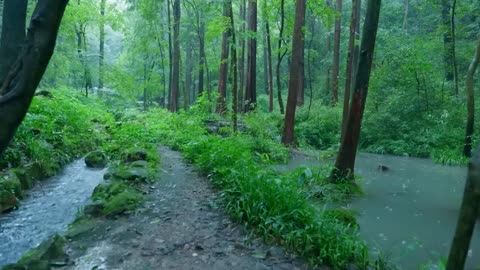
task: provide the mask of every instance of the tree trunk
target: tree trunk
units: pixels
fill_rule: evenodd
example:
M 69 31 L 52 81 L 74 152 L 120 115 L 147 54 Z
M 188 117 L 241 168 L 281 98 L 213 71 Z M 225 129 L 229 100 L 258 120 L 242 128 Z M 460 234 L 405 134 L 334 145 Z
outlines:
M 179 101 L 180 84 L 179 80 L 180 76 L 180 42 L 179 38 L 180 32 L 180 21 L 181 13 L 180 0 L 174 0 L 173 5 L 173 15 L 174 19 L 173 32 L 173 63 L 172 86 L 172 95 L 171 102 L 170 111 L 177 112 L 179 108 L 178 99 Z
M 335 106 L 338 102 L 339 77 L 340 54 L 341 29 L 342 4 L 342 0 L 336 0 L 336 8 L 337 14 L 335 22 L 334 45 L 333 67 L 332 68 L 332 101 Z
M 283 36 L 285 16 L 285 9 L 284 4 L 285 6 L 285 0 L 281 0 L 280 13 L 280 28 L 279 33 L 278 48 L 277 59 L 276 72 L 277 94 L 279 105 L 279 109 L 281 114 L 285 114 L 283 100 L 281 90 L 281 64 L 283 57 L 286 55 L 287 51 L 286 49 L 282 54 L 282 48 Z
M 203 19 L 204 18 L 200 18 L 198 23 L 199 23 L 198 35 L 199 39 L 199 78 L 198 89 L 198 93 L 200 96 L 203 92 L 204 88 L 204 77 L 206 60 L 205 43 L 205 23 Z
M 474 117 L 475 113 L 474 90 L 474 76 L 478 65 L 480 60 L 480 39 L 479 39 L 474 57 L 470 65 L 467 73 L 466 82 L 467 107 L 467 121 L 465 141 L 464 150 L 463 152 L 464 156 L 469 157 L 471 156 L 472 144 L 472 138 L 474 131 Z
M 410 0 L 405 0 L 405 12 L 404 16 L 403 25 L 402 24 L 403 31 L 407 31 L 408 25 L 408 19 L 410 4 Z
M 173 51 L 172 36 L 171 13 L 170 9 L 171 7 L 170 0 L 166 0 L 167 10 L 167 20 L 168 34 L 169 54 L 169 71 L 168 92 L 168 106 L 169 110 L 171 108 L 172 96 L 172 90 L 173 60 Z
M 459 84 L 458 71 L 456 55 L 456 37 L 455 30 L 456 32 L 455 25 L 455 20 L 456 4 L 457 0 L 453 0 L 452 4 L 451 19 L 451 26 L 452 34 L 451 32 L 452 40 L 452 55 L 454 78 L 454 92 L 456 96 L 458 96 L 459 90 Z
M 0 89 L 0 156 L 2 155 L 26 114 L 33 98 L 36 89 L 46 69 L 54 50 L 58 31 L 68 0 L 39 0 L 33 13 L 32 18 L 25 41 L 17 59 L 10 69 Z M 9 40 L 2 40 L 6 42 Z
M 357 20 L 356 21 L 355 42 L 352 59 L 352 71 L 351 90 L 354 86 L 355 80 L 358 68 L 359 57 L 360 51 L 360 34 L 361 28 L 360 30 L 361 12 L 361 6 L 362 0 L 356 0 L 358 3 L 356 7 L 356 16 Z
M 190 96 L 192 91 L 192 81 L 193 65 L 188 64 L 186 65 L 185 66 L 185 84 L 186 94 L 184 98 L 187 105 L 191 104 Z M 186 43 L 187 41 L 186 50 L 186 59 L 187 61 L 191 59 L 193 59 L 192 50 L 193 50 L 191 40 L 187 38 Z
M 359 5 L 359 0 L 352 0 L 352 11 L 350 25 L 350 33 L 349 40 L 347 61 L 345 85 L 344 99 L 343 106 L 342 129 L 342 137 L 343 137 L 345 130 L 349 109 L 350 97 L 352 82 L 352 76 L 353 62 L 355 42 L 355 38 L 357 30 L 356 29 L 358 17 L 357 16 L 357 11 L 359 8 L 358 3 Z
M 299 65 L 298 70 L 299 75 L 297 93 L 297 98 L 296 105 L 300 107 L 304 105 L 305 93 L 304 89 L 305 79 L 305 68 L 304 63 L 305 53 L 304 46 L 299 56 L 301 59 L 301 65 Z M 305 26 L 305 17 L 303 21 L 304 25 L 302 26 L 302 30 Z M 304 44 L 304 40 L 303 43 Z
M 480 212 L 480 153 L 478 149 L 470 161 L 468 167 L 468 175 L 466 180 L 463 198 L 458 219 L 456 231 L 450 251 L 446 268 L 446 270 L 457 270 L 464 269 L 465 262 L 467 257 L 471 240 L 474 230 L 476 221 Z
M 298 92 L 298 88 L 303 84 L 300 82 L 303 78 L 300 77 L 302 74 L 300 70 L 304 63 L 303 53 L 304 49 L 304 34 L 303 27 L 305 24 L 306 0 L 296 0 L 296 7 L 294 29 L 292 51 L 292 62 L 290 66 L 290 74 L 289 87 L 285 119 L 284 130 L 282 140 L 283 144 L 289 146 L 294 146 L 294 126 L 296 106 Z
M 81 88 L 82 87 L 85 91 L 85 95 L 87 98 L 89 94 L 89 90 L 93 87 L 92 82 L 91 73 L 87 63 L 87 60 L 85 58 L 87 48 L 85 34 L 85 30 L 86 26 L 84 25 L 75 25 L 75 29 L 77 41 L 77 53 L 81 64 L 84 70 L 84 75 Z
M 263 37 L 263 75 L 264 83 L 263 81 L 264 90 L 266 95 L 269 95 L 268 78 L 268 54 L 267 41 L 266 26 L 264 30 L 265 31 Z
M 381 4 L 381 0 L 368 0 L 367 11 L 363 33 L 359 66 L 355 81 L 355 86 L 345 133 L 342 139 L 339 151 L 331 177 L 332 182 L 339 182 L 346 179 L 350 180 L 354 180 L 354 172 L 355 160 L 358 144 L 362 120 L 368 91 L 368 87 L 370 76 L 373 58 Z
M 232 114 L 233 130 L 237 132 L 237 122 L 238 122 L 237 118 L 238 108 L 237 104 L 238 102 L 237 98 L 238 90 L 237 88 L 238 84 L 237 58 L 236 41 L 235 29 L 234 18 L 233 13 L 232 0 L 228 0 L 229 8 L 230 23 L 230 27 L 232 39 L 232 46 L 230 46 L 231 52 L 231 56 L 230 75 L 232 82 L 232 109 L 233 113 Z
M 222 115 L 226 113 L 227 109 L 226 104 L 227 84 L 228 68 L 229 46 L 229 39 L 232 31 L 229 24 L 223 32 L 222 43 L 222 48 L 220 65 L 219 72 L 218 90 L 217 105 L 216 112 Z M 229 0 L 224 0 L 223 15 L 225 19 L 233 17 L 229 14 L 232 5 Z
M 265 27 L 266 27 L 267 48 L 268 62 L 268 73 L 269 93 L 269 112 L 273 112 L 273 94 L 274 96 L 273 89 L 273 81 L 272 52 L 270 30 L 268 19 L 267 19 Z
M 101 0 L 100 5 L 100 12 L 101 16 L 100 27 L 100 35 L 99 56 L 99 89 L 102 89 L 104 86 L 104 57 L 105 51 L 104 53 L 105 35 L 105 10 L 106 0 Z
M 239 110 L 243 112 L 244 104 L 244 92 L 245 86 L 244 88 L 245 76 L 245 54 L 246 44 L 245 39 L 243 36 L 240 40 L 240 60 L 238 65 L 239 73 L 239 84 L 237 100 L 238 106 L 237 112 Z M 241 24 L 240 31 L 244 36 L 246 28 L 245 26 L 246 22 L 246 0 L 242 0 L 240 7 L 240 14 Z
M 451 10 L 450 0 L 442 0 L 442 16 L 443 30 L 444 52 L 444 60 L 445 78 L 447 81 L 451 81 L 454 79 L 453 62 L 453 54 L 452 37 L 451 18 L 450 14 Z
M 244 111 L 246 112 L 254 110 L 256 106 L 256 69 L 257 47 L 257 41 L 256 37 L 249 37 L 247 46 L 248 48 L 247 67 L 246 84 L 245 106 Z M 248 32 L 256 34 L 257 30 L 257 0 L 249 0 L 248 11 Z
M 28 1 L 26 0 L 5 0 L 4 4 L 2 20 L 1 45 L 0 48 L 0 84 L 3 82 L 12 65 L 16 61 L 21 49 L 21 45 L 25 39 L 26 20 L 26 16 Z

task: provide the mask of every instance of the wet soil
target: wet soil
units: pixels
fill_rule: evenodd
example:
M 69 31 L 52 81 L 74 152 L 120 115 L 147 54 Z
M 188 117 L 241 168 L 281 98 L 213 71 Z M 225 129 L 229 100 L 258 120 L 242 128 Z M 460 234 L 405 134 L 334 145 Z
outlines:
M 217 193 L 213 190 L 205 177 L 201 177 L 190 165 L 185 163 L 178 152 L 160 147 L 162 171 L 158 181 L 147 189 L 147 200 L 143 207 L 133 214 L 112 219 L 100 219 L 96 221 L 95 228 L 88 233 L 67 244 L 67 249 L 70 259 L 70 264 L 62 268 L 79 270 L 102 269 L 209 269 L 247 269 L 251 270 L 276 269 L 311 269 L 301 261 L 285 253 L 281 248 L 263 245 L 260 240 L 249 237 L 241 227 L 231 222 L 218 205 Z

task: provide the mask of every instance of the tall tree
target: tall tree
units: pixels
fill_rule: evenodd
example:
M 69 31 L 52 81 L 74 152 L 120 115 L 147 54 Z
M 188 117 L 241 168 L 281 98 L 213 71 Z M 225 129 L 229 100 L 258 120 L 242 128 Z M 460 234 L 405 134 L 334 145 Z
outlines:
M 240 39 L 240 57 L 238 65 L 239 84 L 237 100 L 239 110 L 244 111 L 244 92 L 245 86 L 244 88 L 245 78 L 245 56 L 246 44 L 245 40 L 246 22 L 246 0 L 241 0 L 240 5 L 240 33 L 242 33 L 242 37 Z
M 247 48 L 248 50 L 247 62 L 246 85 L 245 102 L 245 106 L 244 111 L 247 112 L 255 109 L 256 105 L 256 69 L 257 47 L 257 40 L 256 36 L 257 28 L 257 0 L 248 0 L 248 26 L 249 36 Z
M 467 122 L 465 139 L 465 143 L 463 153 L 467 157 L 471 157 L 472 143 L 472 138 L 474 131 L 475 102 L 474 99 L 474 76 L 478 65 L 480 60 L 480 38 L 477 45 L 475 54 L 468 69 L 466 80 L 467 109 Z
M 99 89 L 102 89 L 104 86 L 104 57 L 105 53 L 104 49 L 105 41 L 105 12 L 106 0 L 101 0 L 100 5 L 100 12 L 101 16 L 100 20 L 100 35 L 99 56 Z
M 292 62 L 290 66 L 290 72 L 289 87 L 284 128 L 282 140 L 283 144 L 293 146 L 294 144 L 294 126 L 296 106 L 298 92 L 298 88 L 301 86 L 302 74 L 300 70 L 304 63 L 303 50 L 304 52 L 304 34 L 303 27 L 305 24 L 306 0 L 296 0 L 296 7 L 292 51 Z
M 338 182 L 346 179 L 353 180 L 355 161 L 359 138 L 362 120 L 365 107 L 372 64 L 381 6 L 381 0 L 368 0 L 366 18 L 365 20 L 360 54 L 359 65 L 355 80 L 355 84 L 353 96 L 350 107 L 349 115 L 344 135 L 341 141 L 340 147 L 331 177 L 332 182 Z
M 180 0 L 174 0 L 173 5 L 173 16 L 174 20 L 173 29 L 173 57 L 172 80 L 172 91 L 170 103 L 170 111 L 177 112 L 179 108 L 178 99 L 179 101 L 180 83 L 180 53 L 181 55 L 180 48 L 180 27 L 181 11 Z
M 279 109 L 281 114 L 284 114 L 284 107 L 281 89 L 281 64 L 283 59 L 287 52 L 287 50 L 283 50 L 283 53 L 282 51 L 283 35 L 285 24 L 285 0 L 280 0 L 280 22 L 279 37 L 278 44 L 277 57 L 276 74 L 277 92 L 277 96 L 279 104 Z
M 232 40 L 231 53 L 231 57 L 230 74 L 232 82 L 232 114 L 233 130 L 236 131 L 237 129 L 237 125 L 238 101 L 237 102 L 238 96 L 238 79 L 237 60 L 236 37 L 235 32 L 235 28 L 233 12 L 232 1 L 228 0 L 229 4 L 230 25 Z
M 454 92 L 457 96 L 459 92 L 459 87 L 458 68 L 456 54 L 456 29 L 455 22 L 456 4 L 457 0 L 453 0 L 452 4 L 451 13 L 451 28 L 452 34 L 451 32 L 452 40 L 452 49 L 451 47 L 452 53 L 452 61 L 454 77 Z
M 443 33 L 444 51 L 444 59 L 445 79 L 448 81 L 453 81 L 454 77 L 453 62 L 454 64 L 453 57 L 454 56 L 453 49 L 453 44 L 451 18 L 451 0 L 442 0 L 441 5 L 442 3 L 442 13 L 441 11 L 442 19 L 442 29 Z
M 273 89 L 273 85 L 272 54 L 272 48 L 271 43 L 270 30 L 269 21 L 267 16 L 265 16 L 265 27 L 266 33 L 267 47 L 267 51 L 268 71 L 268 79 L 269 99 L 269 112 L 273 112 L 273 94 L 274 96 Z
M 173 69 L 173 53 L 172 34 L 171 13 L 171 0 L 167 0 L 166 2 L 167 8 L 166 7 L 167 13 L 167 23 L 168 33 L 169 63 L 169 71 L 168 92 L 168 108 L 171 109 L 172 89 L 172 85 L 173 79 L 172 81 Z
M 0 89 L 0 156 L 2 155 L 26 114 L 34 95 L 36 89 L 46 69 L 54 50 L 58 31 L 68 0 L 39 0 L 33 13 L 32 18 L 25 41 L 19 54 L 17 59 L 11 67 Z M 3 40 L 5 43 L 9 40 Z
M 350 99 L 353 75 L 352 69 L 354 69 L 353 64 L 353 60 L 355 52 L 355 44 L 357 29 L 356 30 L 359 19 L 360 9 L 360 0 L 352 0 L 352 11 L 350 25 L 350 33 L 348 47 L 348 52 L 346 69 L 345 84 L 344 99 L 343 106 L 342 129 L 342 136 L 343 136 L 346 123 L 348 115 Z
M 84 74 L 83 79 L 82 86 L 85 90 L 85 94 L 88 98 L 89 91 L 93 86 L 91 73 L 87 62 L 86 55 L 87 50 L 86 31 L 86 23 L 78 23 L 74 25 L 77 41 L 77 53 L 81 64 L 84 70 Z
M 337 104 L 338 100 L 339 78 L 340 54 L 341 30 L 342 5 L 342 0 L 336 0 L 336 9 L 337 15 L 335 20 L 334 43 L 334 51 L 332 71 L 332 100 L 333 104 Z
M 218 90 L 217 105 L 216 112 L 220 114 L 224 114 L 227 110 L 226 106 L 227 86 L 228 66 L 229 48 L 229 40 L 232 31 L 230 22 L 224 29 L 222 39 L 221 58 L 219 72 Z M 231 11 L 232 5 L 231 0 L 224 0 L 223 15 L 228 21 L 232 18 Z
M 25 38 L 26 20 L 26 16 L 28 1 L 26 0 L 5 0 L 4 4 L 2 20 L 1 42 L 0 47 L 0 86 L 6 76 L 11 66 L 15 61 L 21 49 L 21 45 Z

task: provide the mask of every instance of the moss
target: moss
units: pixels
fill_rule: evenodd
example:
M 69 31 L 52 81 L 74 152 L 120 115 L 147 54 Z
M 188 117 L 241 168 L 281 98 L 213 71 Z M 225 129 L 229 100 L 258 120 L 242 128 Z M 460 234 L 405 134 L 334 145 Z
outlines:
M 127 211 L 131 211 L 137 208 L 143 200 L 143 196 L 139 193 L 134 191 L 125 191 L 112 197 L 105 203 L 105 207 L 102 213 L 107 216 L 112 216 L 116 215 L 121 214 Z
M 91 232 L 96 226 L 95 220 L 90 218 L 82 218 L 69 225 L 68 229 L 65 235 L 66 238 L 70 239 L 74 239 L 88 232 Z
M 87 167 L 94 168 L 104 168 L 107 164 L 107 158 L 106 154 L 102 151 L 93 151 L 86 155 L 85 160 Z
M 110 199 L 112 197 L 128 190 L 131 189 L 130 187 L 125 184 L 117 182 L 113 182 L 109 183 L 102 183 L 97 186 L 94 190 L 92 197 L 93 201 L 106 201 Z

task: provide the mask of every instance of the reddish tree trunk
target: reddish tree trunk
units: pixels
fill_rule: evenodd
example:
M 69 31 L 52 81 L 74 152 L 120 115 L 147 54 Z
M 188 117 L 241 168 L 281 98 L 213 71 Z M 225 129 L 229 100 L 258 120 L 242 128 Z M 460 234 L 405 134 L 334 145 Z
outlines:
M 354 180 L 354 171 L 355 161 L 359 138 L 362 120 L 368 91 L 368 87 L 373 59 L 379 17 L 381 5 L 381 0 L 368 0 L 367 11 L 364 28 L 360 53 L 359 66 L 355 81 L 354 91 L 345 133 L 342 139 L 338 155 L 331 176 L 331 180 L 336 183 L 345 179 Z
M 298 88 L 303 84 L 300 70 L 304 63 L 303 53 L 304 49 L 304 34 L 303 27 L 305 24 L 306 0 L 296 0 L 296 8 L 292 50 L 292 62 L 290 66 L 290 75 L 288 95 L 284 129 L 282 140 L 283 144 L 293 146 L 294 144 L 294 126 L 296 106 L 298 92 Z

